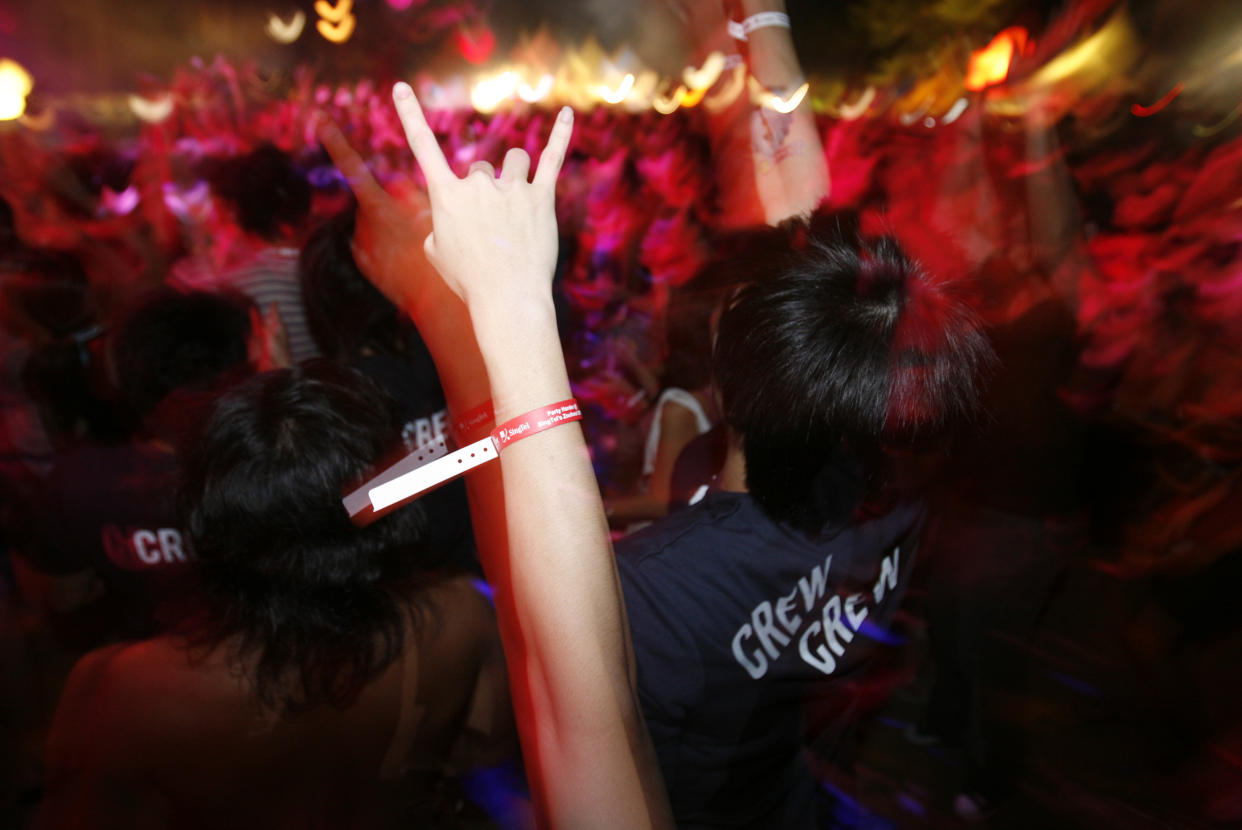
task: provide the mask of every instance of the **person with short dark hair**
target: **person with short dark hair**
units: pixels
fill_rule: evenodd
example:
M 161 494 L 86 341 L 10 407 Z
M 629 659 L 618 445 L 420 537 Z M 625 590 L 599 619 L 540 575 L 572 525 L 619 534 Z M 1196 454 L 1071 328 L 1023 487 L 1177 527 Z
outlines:
M 909 574 L 925 512 L 917 492 L 910 492 L 898 462 L 900 455 L 933 443 L 972 411 L 977 401 L 976 377 L 989 361 L 990 348 L 973 317 L 948 287 L 908 258 L 893 239 L 865 239 L 847 229 L 809 242 L 775 261 L 729 301 L 719 323 L 712 364 L 730 440 L 726 460 L 711 492 L 699 503 L 617 543 L 618 560 L 638 667 L 640 697 L 679 827 L 816 827 L 816 785 L 803 760 L 802 703 L 810 693 L 859 669 L 874 650 L 874 633 L 890 622 Z
M 221 276 L 222 283 L 246 293 L 265 314 L 275 305 L 287 336 L 291 358 L 295 363 L 319 355 L 306 323 L 303 299 L 297 273 L 299 250 L 305 236 L 311 198 L 310 184 L 287 153 L 271 145 L 264 145 L 233 162 L 217 180 L 223 196 L 232 204 L 235 218 L 253 250 L 251 254 Z
M 425 546 L 429 516 L 417 506 L 357 528 L 340 504 L 341 494 L 398 442 L 397 421 L 380 391 L 355 373 L 318 361 L 254 377 L 221 397 L 186 459 L 183 497 L 187 529 L 198 563 L 202 593 L 195 610 L 164 636 L 92 652 L 75 667 L 58 710 L 49 743 L 47 793 L 40 826 L 274 827 L 368 828 L 405 826 L 421 817 L 418 785 L 486 760 L 503 758 L 512 745 L 503 660 L 490 603 L 466 578 L 439 571 L 437 553 Z
M 215 390 L 244 376 L 252 367 L 253 339 L 262 333 L 252 331 L 254 305 L 244 295 L 230 290 L 212 294 L 201 292 L 182 292 L 168 288 L 157 288 L 142 296 L 121 315 L 108 350 L 109 368 L 118 390 L 120 401 L 138 428 L 176 444 L 178 432 L 195 427 L 197 418 L 183 409 L 193 398 L 210 398 Z

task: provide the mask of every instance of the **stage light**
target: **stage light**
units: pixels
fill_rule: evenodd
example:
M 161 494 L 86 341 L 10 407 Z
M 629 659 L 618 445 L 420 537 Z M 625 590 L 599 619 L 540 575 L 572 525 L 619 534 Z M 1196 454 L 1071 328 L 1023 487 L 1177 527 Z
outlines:
M 660 83 L 660 78 L 654 70 L 647 69 L 637 73 L 635 82 L 625 101 L 626 108 L 632 112 L 638 112 L 649 107 Z
M 33 86 L 33 79 L 21 65 L 10 59 L 0 59 L 0 120 L 14 120 L 22 116 L 25 111 L 27 97 Z
M 752 95 L 752 100 L 759 105 L 783 114 L 787 114 L 793 112 L 806 96 L 809 91 L 809 83 L 805 82 L 798 87 L 788 98 L 783 98 L 771 92 L 765 88 L 755 79 L 751 76 L 750 83 Z
M 269 37 L 281 44 L 290 44 L 296 41 L 302 34 L 306 21 L 306 14 L 299 9 L 287 22 L 275 14 L 270 14 L 265 30 Z
M 967 98 L 963 97 L 958 99 L 943 117 L 942 124 L 950 124 L 956 121 L 964 112 L 968 106 L 968 102 Z
M 317 21 L 316 27 L 321 36 L 333 43 L 345 43 L 352 35 L 356 26 L 356 16 L 350 15 L 337 23 L 322 19 Z
M 172 114 L 174 107 L 174 101 L 171 93 L 165 93 L 155 99 L 150 99 L 134 94 L 128 95 L 128 103 L 131 110 L 139 119 L 147 123 L 159 123 L 165 120 Z
M 838 108 L 839 115 L 842 120 L 852 121 L 857 119 L 864 115 L 876 97 L 876 90 L 874 86 L 868 86 L 855 103 L 851 104 L 841 104 Z
M 726 59 L 722 53 L 714 51 L 707 57 L 702 66 L 698 68 L 690 67 L 685 68 L 683 72 L 683 80 L 690 91 L 706 91 L 717 81 L 725 69 Z
M 1150 106 L 1145 106 L 1135 103 L 1131 108 L 1132 114 L 1139 117 L 1148 117 L 1159 112 L 1169 105 L 1184 89 L 1184 83 L 1178 83 L 1164 96 Z
M 479 24 L 472 30 L 463 25 L 458 28 L 454 36 L 457 47 L 464 58 L 473 65 L 480 65 L 487 62 L 494 50 L 496 42 L 495 35 L 486 24 Z
M 728 81 L 712 96 L 704 99 L 703 106 L 710 112 L 718 112 L 732 105 L 737 99 L 745 87 L 747 74 L 745 65 L 741 64 L 734 67 Z
M 1215 124 L 1211 125 L 1194 125 L 1192 128 L 1192 134 L 1197 138 L 1205 138 L 1213 136 L 1220 132 L 1239 118 L 1242 113 L 1242 103 L 1233 108 L 1229 114 Z
M 489 113 L 495 110 L 502 102 L 516 93 L 520 80 L 519 76 L 513 71 L 506 71 L 495 77 L 482 79 L 476 83 L 471 93 L 471 102 L 476 110 L 483 113 Z
M 980 91 L 988 87 L 1002 82 L 1007 78 L 1015 53 L 1020 53 L 1025 47 L 1028 37 L 1026 30 L 1020 26 L 1005 29 L 998 33 L 986 47 L 972 53 L 964 84 L 965 88 L 972 91 Z
M 344 21 L 351 13 L 353 0 L 338 0 L 338 4 L 334 5 L 324 0 L 316 0 L 314 8 L 319 17 L 323 20 L 338 24 Z
M 617 88 L 614 90 L 606 85 L 601 84 L 596 86 L 595 91 L 599 98 L 610 104 L 618 104 L 625 100 L 626 96 L 631 92 L 635 82 L 635 76 L 631 73 L 627 73 L 622 80 Z
M 131 213 L 139 204 L 140 196 L 136 187 L 131 185 L 122 191 L 117 192 L 106 186 L 101 189 L 101 206 L 104 212 L 117 216 L 125 216 Z
M 24 113 L 18 119 L 19 123 L 26 128 L 36 132 L 45 132 L 51 129 L 55 125 L 56 115 L 55 110 L 51 108 L 47 108 L 37 116 L 33 116 L 28 112 Z
M 925 116 L 934 102 L 934 98 L 926 100 L 918 109 L 910 112 L 899 115 L 899 122 L 904 126 L 911 126 Z
M 671 114 L 677 110 L 685 99 L 687 94 L 687 90 L 685 86 L 679 85 L 676 91 L 671 96 L 657 95 L 652 102 L 652 107 L 658 112 L 665 115 Z
M 320 35 L 331 42 L 340 44 L 346 42 L 352 35 L 356 27 L 356 16 L 352 14 L 353 0 L 340 0 L 334 5 L 326 0 L 315 0 L 314 9 L 320 18 L 316 23 L 316 28 Z
M 534 87 L 524 81 L 517 86 L 517 93 L 520 99 L 528 103 L 536 103 L 546 98 L 553 88 L 554 80 L 552 74 L 543 74 L 540 79 Z

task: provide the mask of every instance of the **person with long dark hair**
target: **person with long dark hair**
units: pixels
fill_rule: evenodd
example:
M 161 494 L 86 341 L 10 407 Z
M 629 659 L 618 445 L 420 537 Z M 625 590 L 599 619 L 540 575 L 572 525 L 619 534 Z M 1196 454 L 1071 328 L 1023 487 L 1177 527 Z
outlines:
M 221 397 L 185 462 L 183 493 L 185 524 L 202 583 L 199 604 L 173 631 L 159 637 L 95 651 L 78 662 L 62 698 L 49 741 L 47 792 L 40 826 L 249 827 L 396 827 L 427 814 L 430 788 L 442 774 L 501 757 L 511 748 L 505 674 L 490 603 L 467 578 L 440 571 L 438 556 L 424 544 L 430 518 L 417 506 L 357 528 L 340 505 L 341 492 L 399 440 L 390 405 L 366 379 L 322 361 L 257 376 Z

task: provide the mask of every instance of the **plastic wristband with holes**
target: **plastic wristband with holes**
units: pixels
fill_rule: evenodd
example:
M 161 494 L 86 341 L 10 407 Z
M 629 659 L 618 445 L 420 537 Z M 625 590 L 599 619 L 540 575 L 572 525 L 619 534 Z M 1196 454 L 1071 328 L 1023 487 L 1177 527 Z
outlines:
M 728 21 L 728 32 L 735 40 L 747 41 L 750 34 L 759 29 L 772 27 L 791 28 L 790 17 L 784 12 L 769 11 L 755 14 L 745 18 L 742 22 Z
M 581 410 L 574 399 L 564 401 L 537 409 L 507 421 L 494 429 L 488 437 L 370 489 L 368 493 L 372 509 L 377 512 L 416 497 L 498 457 L 500 451 L 514 442 L 558 426 L 581 420 Z

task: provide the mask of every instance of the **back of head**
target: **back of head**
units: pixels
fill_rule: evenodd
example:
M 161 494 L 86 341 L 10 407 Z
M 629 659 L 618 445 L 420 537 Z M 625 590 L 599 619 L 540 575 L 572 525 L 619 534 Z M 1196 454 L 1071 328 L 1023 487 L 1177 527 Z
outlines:
M 238 224 L 244 230 L 271 242 L 280 242 L 290 235 L 300 231 L 309 214 L 311 199 L 311 188 L 304 175 L 296 167 L 288 154 L 272 145 L 263 145 L 231 165 L 229 185 L 225 194 L 235 203 Z
M 37 404 L 45 430 L 54 441 L 84 437 L 102 441 L 117 437 L 120 427 L 102 373 L 98 372 L 92 343 L 102 330 L 85 272 L 76 258 L 64 252 L 16 247 L 0 264 L 0 325 L 34 345 L 21 373 L 26 393 Z
M 354 208 L 339 214 L 315 230 L 303 246 L 299 263 L 299 274 L 308 327 L 322 354 L 340 364 L 356 359 L 365 350 L 375 353 L 406 353 L 418 336 L 411 323 L 361 272 L 354 259 L 351 246 L 356 214 Z
M 112 365 L 123 402 L 133 417 L 144 421 L 174 392 L 209 394 L 216 386 L 242 375 L 248 370 L 249 344 L 252 304 L 241 294 L 193 292 L 184 293 L 168 288 L 159 288 L 141 297 L 126 311 L 118 325 L 110 352 Z
M 813 236 L 771 278 L 745 286 L 722 313 L 713 363 L 726 421 L 743 442 L 749 491 L 768 514 L 811 532 L 842 518 L 852 503 L 826 504 L 822 485 L 824 470 L 875 457 L 880 446 L 907 445 L 935 438 L 978 406 L 977 375 L 991 359 L 991 347 L 969 309 L 955 297 L 951 286 L 929 275 L 890 238 L 864 239 L 854 229 Z M 863 469 L 864 479 L 876 470 Z
M 665 318 L 666 360 L 661 379 L 662 387 L 677 387 L 692 390 L 707 386 L 712 380 L 711 356 L 712 350 L 712 318 L 734 289 L 753 280 L 755 274 L 771 268 L 789 251 L 787 235 L 777 229 L 762 228 L 726 232 L 712 241 L 712 256 L 690 282 L 672 289 Z
M 427 521 L 420 505 L 407 506 L 361 529 L 353 525 L 341 503 L 342 492 L 360 480 L 371 465 L 399 442 L 399 428 L 386 399 L 363 377 L 324 361 L 310 361 L 301 367 L 264 373 L 230 390 L 219 401 L 187 455 L 182 498 L 186 527 L 200 565 L 208 607 L 197 634 L 214 643 L 230 638 L 261 702 L 289 712 L 323 703 L 345 705 L 401 651 L 409 607 L 403 589 L 430 563 L 423 545 Z

